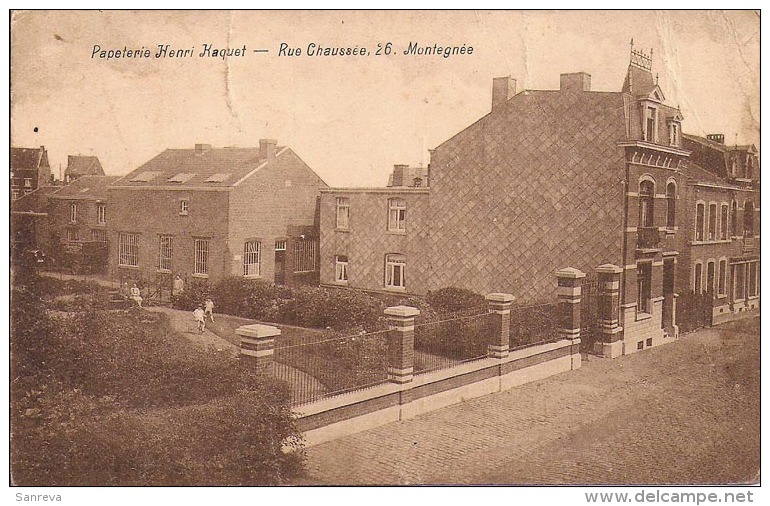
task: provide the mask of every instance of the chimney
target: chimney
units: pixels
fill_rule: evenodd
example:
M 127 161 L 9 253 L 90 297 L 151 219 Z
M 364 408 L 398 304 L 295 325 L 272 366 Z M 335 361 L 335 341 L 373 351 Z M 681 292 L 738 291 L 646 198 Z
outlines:
M 275 157 L 276 148 L 277 140 L 273 139 L 259 139 L 260 159 L 271 159 Z
M 195 144 L 195 153 L 198 157 L 202 155 L 206 152 L 211 149 L 211 145 L 209 144 Z
M 724 134 L 707 134 L 706 137 L 707 139 L 720 144 L 724 144 Z
M 560 91 L 590 91 L 591 75 L 584 72 L 578 72 L 576 73 L 560 74 Z
M 397 187 L 405 186 L 404 181 L 405 174 L 408 168 L 408 165 L 402 164 L 396 164 L 393 171 L 392 186 Z
M 492 103 L 492 111 L 496 110 L 507 103 L 507 101 L 513 97 L 516 93 L 516 80 L 511 78 L 509 75 L 504 77 L 493 78 Z

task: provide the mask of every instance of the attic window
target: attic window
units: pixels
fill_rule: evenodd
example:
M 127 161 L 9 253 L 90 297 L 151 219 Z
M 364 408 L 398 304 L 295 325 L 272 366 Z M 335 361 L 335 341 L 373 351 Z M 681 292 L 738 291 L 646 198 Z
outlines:
M 147 171 L 140 173 L 130 180 L 130 182 L 147 182 L 151 181 L 159 175 L 159 172 Z
M 215 173 L 208 177 L 204 182 L 219 183 L 224 182 L 225 180 L 229 178 L 231 174 L 229 173 Z
M 196 175 L 193 173 L 179 173 L 174 176 L 168 179 L 168 182 L 181 183 L 187 182 L 187 181 L 191 179 Z

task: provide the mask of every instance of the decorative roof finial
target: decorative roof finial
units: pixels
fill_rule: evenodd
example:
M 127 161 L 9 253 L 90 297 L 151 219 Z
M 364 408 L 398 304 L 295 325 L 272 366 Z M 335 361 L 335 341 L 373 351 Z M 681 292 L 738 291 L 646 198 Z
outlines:
M 655 83 L 657 87 L 658 84 L 659 76 L 657 72 L 655 78 Z
M 651 71 L 652 50 L 649 54 L 645 54 L 642 50 L 635 50 L 633 47 L 633 38 L 631 41 L 631 47 L 630 64 L 641 69 Z

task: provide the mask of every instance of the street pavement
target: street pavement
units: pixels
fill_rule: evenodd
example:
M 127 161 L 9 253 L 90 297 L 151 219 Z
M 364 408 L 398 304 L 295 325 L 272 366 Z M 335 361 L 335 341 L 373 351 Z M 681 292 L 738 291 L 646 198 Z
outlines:
M 759 478 L 759 317 L 687 334 L 674 343 L 613 360 L 589 356 L 581 368 L 509 390 L 465 402 L 307 449 L 307 475 L 294 483 L 298 485 L 517 484 L 716 484 L 757 482 Z

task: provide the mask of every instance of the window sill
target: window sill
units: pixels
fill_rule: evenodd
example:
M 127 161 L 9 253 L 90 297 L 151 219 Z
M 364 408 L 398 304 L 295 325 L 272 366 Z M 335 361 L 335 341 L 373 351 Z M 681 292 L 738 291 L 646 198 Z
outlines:
M 172 271 L 169 269 L 163 269 L 160 268 L 156 269 L 156 272 L 166 274 L 170 274 Z
M 690 244 L 694 246 L 701 245 L 723 244 L 727 244 L 733 242 L 730 240 L 725 240 L 727 239 L 723 240 L 695 240 L 690 242 Z
M 178 215 L 181 216 L 187 216 L 190 214 L 186 212 L 179 212 Z
M 243 278 L 246 279 L 262 279 L 261 273 L 260 275 L 244 275 Z
M 209 276 L 208 274 L 194 273 L 190 275 L 192 276 L 191 277 L 203 279 L 207 279 Z
M 350 232 L 350 229 L 348 228 L 335 228 L 334 230 L 335 232 L 348 233 Z
M 398 235 L 406 235 L 406 230 L 390 230 L 390 229 L 386 231 L 387 234 Z
M 388 291 L 397 292 L 404 292 L 406 291 L 406 287 L 389 286 L 385 286 L 384 289 L 384 290 Z
M 96 226 L 101 227 L 106 227 L 106 222 L 104 223 L 96 223 Z
M 140 266 L 136 265 L 129 265 L 119 264 L 118 267 L 121 268 L 135 269 L 138 270 Z
M 345 281 L 335 280 L 334 283 L 335 285 L 342 286 L 346 286 L 348 285 L 348 281 L 346 279 Z
M 642 321 L 651 319 L 653 315 L 651 313 L 641 312 L 637 312 L 635 321 Z

